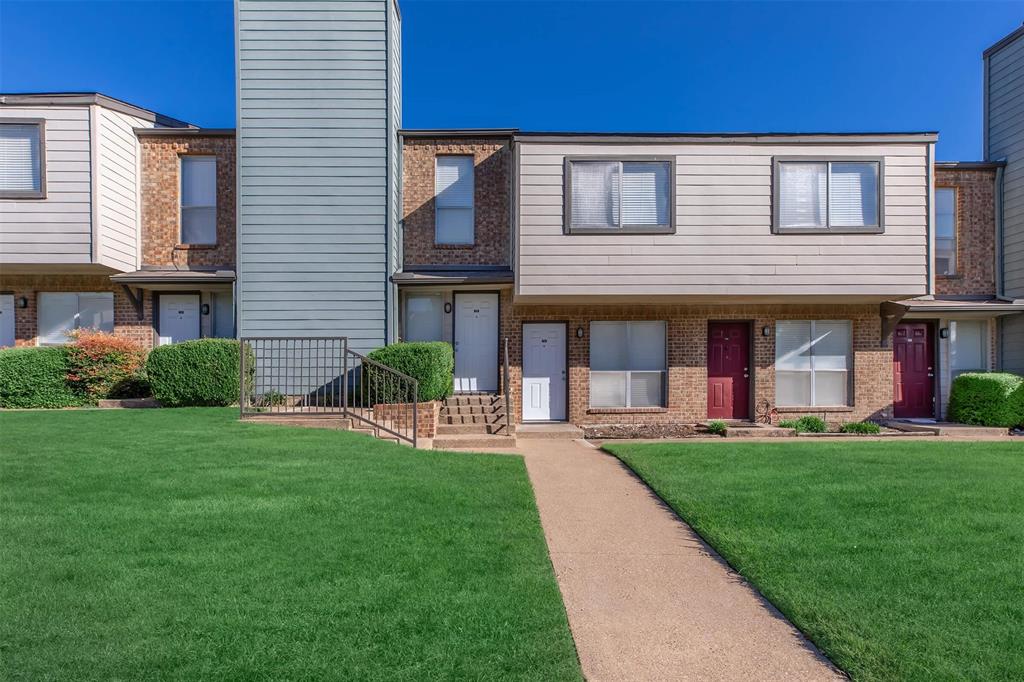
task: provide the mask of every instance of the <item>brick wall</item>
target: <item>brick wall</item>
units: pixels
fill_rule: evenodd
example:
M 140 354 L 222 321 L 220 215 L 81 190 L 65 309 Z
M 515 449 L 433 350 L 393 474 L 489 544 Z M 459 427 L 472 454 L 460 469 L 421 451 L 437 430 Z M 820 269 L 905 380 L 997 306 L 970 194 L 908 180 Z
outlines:
M 843 319 L 852 320 L 854 388 L 852 407 L 835 410 L 780 410 L 779 418 L 815 413 L 833 423 L 891 416 L 893 387 L 892 350 L 880 346 L 881 323 L 877 306 L 591 306 L 515 306 L 511 304 L 511 292 L 502 293 L 502 337 L 509 337 L 511 386 L 515 418 L 521 421 L 522 359 L 522 323 L 529 321 L 568 321 L 568 419 L 575 424 L 660 424 L 672 422 L 701 422 L 707 420 L 707 333 L 709 320 L 747 320 L 753 324 L 753 354 L 754 410 L 763 400 L 774 406 L 775 321 L 782 319 Z M 635 410 L 590 410 L 589 403 L 589 323 L 594 320 L 663 320 L 667 322 L 668 399 L 666 408 Z M 765 338 L 759 331 L 767 325 L 771 333 Z M 575 336 L 578 326 L 585 330 L 582 339 Z
M 135 340 L 146 347 L 151 347 L 155 341 L 152 319 L 152 297 L 147 293 L 144 303 L 144 318 L 139 320 L 135 308 L 120 286 L 113 284 L 107 275 L 15 275 L 0 277 L 0 292 L 13 293 L 15 300 L 24 297 L 27 301 L 27 308 L 15 308 L 15 333 L 17 346 L 36 346 L 38 329 L 37 324 L 38 292 L 99 292 L 112 291 L 114 295 L 114 334 Z
M 235 262 L 235 138 L 231 136 L 163 136 L 141 135 L 140 140 L 142 164 L 141 201 L 142 243 L 142 265 L 171 267 L 196 266 L 221 266 L 232 267 Z M 217 163 L 217 245 L 180 245 L 180 169 L 179 156 L 190 155 L 215 155 Z
M 403 238 L 404 266 L 408 268 L 418 265 L 509 265 L 509 230 L 511 153 L 508 139 L 426 139 L 414 138 L 405 140 L 403 152 Z M 475 231 L 473 245 L 435 245 L 435 158 L 439 155 L 473 155 L 475 160 L 474 179 L 475 183 L 474 194 Z
M 957 192 L 957 254 L 956 275 L 950 277 L 936 276 L 936 294 L 941 295 L 995 295 L 995 199 L 994 195 L 996 170 L 990 169 L 947 169 L 937 168 L 935 182 L 936 188 L 955 188 Z

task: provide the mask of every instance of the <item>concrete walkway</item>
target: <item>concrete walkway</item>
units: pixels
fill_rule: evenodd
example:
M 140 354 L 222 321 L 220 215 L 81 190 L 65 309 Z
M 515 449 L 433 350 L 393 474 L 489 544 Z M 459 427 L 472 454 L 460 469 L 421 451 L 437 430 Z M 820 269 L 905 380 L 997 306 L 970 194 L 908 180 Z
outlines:
M 736 575 L 708 546 L 617 459 L 576 440 L 521 440 L 519 444 L 536 494 L 544 531 L 584 673 L 588 680 L 815 680 L 843 678 L 780 613 Z

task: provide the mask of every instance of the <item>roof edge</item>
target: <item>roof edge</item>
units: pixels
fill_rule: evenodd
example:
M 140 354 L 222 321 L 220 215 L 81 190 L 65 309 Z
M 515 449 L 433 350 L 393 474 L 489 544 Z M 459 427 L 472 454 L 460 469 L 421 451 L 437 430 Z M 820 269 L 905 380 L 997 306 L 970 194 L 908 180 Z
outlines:
M 445 137 L 511 137 L 520 131 L 516 128 L 453 128 L 451 129 L 399 129 L 398 134 L 405 137 L 418 138 Z
M 0 104 L 11 106 L 76 106 L 99 105 L 117 112 L 138 117 L 158 125 L 177 128 L 193 128 L 192 124 L 138 106 L 97 92 L 69 92 L 67 93 L 8 93 L 0 94 Z
M 646 142 L 652 140 L 671 142 L 688 142 L 711 143 L 744 140 L 755 143 L 801 142 L 806 143 L 832 143 L 837 142 L 865 144 L 882 142 L 889 143 L 929 143 L 938 141 L 938 131 L 908 132 L 811 132 L 807 133 L 791 132 L 736 132 L 714 133 L 674 133 L 652 132 L 641 133 L 559 132 L 521 132 L 514 135 L 515 140 L 526 140 L 548 142 L 574 141 L 595 142 Z
M 1006 161 L 938 161 L 934 164 L 936 168 L 943 169 L 970 170 L 994 170 L 1006 166 Z
M 1024 23 L 1021 26 L 999 40 L 988 48 L 983 53 L 983 59 L 987 59 L 991 55 L 1000 50 L 1024 35 Z
M 236 137 L 236 130 L 233 128 L 205 128 L 191 127 L 189 128 L 134 128 L 134 133 L 139 137 L 162 137 L 166 136 L 175 137 L 185 136 L 194 137 Z

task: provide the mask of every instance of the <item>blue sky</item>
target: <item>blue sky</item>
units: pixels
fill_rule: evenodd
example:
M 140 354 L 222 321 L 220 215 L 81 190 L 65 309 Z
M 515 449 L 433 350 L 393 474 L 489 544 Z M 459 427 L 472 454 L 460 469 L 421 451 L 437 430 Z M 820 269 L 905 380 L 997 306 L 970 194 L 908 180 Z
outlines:
M 939 159 L 977 159 L 981 151 L 981 50 L 1022 24 L 1024 5 L 1018 2 L 874 3 L 808 2 L 530 2 L 402 0 L 404 39 L 404 126 L 409 127 L 518 127 L 532 130 L 661 131 L 823 131 L 940 130 Z M 231 0 L 138 0 L 134 1 L 0 0 L 0 90 L 7 92 L 96 90 L 207 127 L 234 127 L 233 10 Z

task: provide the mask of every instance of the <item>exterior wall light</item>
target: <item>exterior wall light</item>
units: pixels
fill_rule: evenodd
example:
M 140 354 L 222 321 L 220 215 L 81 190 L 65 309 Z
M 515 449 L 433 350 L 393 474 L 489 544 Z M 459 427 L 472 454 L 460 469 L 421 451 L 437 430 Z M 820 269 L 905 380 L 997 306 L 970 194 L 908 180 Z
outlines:
M 944 339 L 948 339 L 950 334 L 950 331 L 948 327 L 944 327 L 940 328 L 939 333 L 940 338 Z
M 769 337 L 771 334 L 771 330 L 770 326 L 767 325 L 762 327 L 761 332 L 762 336 L 765 337 Z
M 581 339 L 583 338 L 585 334 L 585 330 L 582 326 L 578 326 L 576 330 L 576 336 Z
M 202 304 L 201 305 L 201 314 L 205 316 L 210 314 L 210 306 L 208 303 L 204 303 Z
M 20 296 L 16 301 L 16 308 L 24 309 L 28 307 L 28 299 L 24 296 Z
M 445 302 L 444 306 L 444 310 L 445 314 L 450 314 L 452 311 L 452 307 L 451 303 L 447 302 Z

